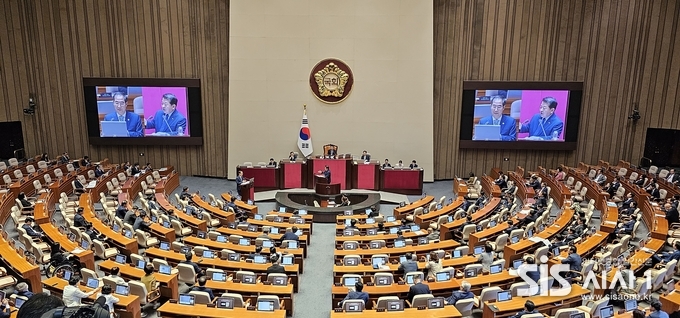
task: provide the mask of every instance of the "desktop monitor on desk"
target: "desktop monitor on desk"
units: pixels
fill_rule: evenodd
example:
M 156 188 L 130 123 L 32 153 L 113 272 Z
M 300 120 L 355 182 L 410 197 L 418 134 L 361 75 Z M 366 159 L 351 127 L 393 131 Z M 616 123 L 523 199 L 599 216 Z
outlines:
M 218 297 L 215 302 L 216 304 L 216 308 L 225 309 L 233 309 L 234 307 L 234 300 L 230 297 Z
M 195 304 L 195 300 L 194 295 L 184 294 L 180 294 L 179 297 L 178 304 L 183 305 L 188 305 L 192 306 Z

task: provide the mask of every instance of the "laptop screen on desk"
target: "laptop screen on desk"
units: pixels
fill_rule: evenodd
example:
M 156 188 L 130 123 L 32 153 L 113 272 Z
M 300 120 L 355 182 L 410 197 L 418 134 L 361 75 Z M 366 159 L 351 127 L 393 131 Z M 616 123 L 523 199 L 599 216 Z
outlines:
M 497 264 L 490 266 L 490 274 L 494 274 L 499 273 L 502 271 L 502 265 L 500 264 Z
M 462 257 L 462 251 L 460 250 L 453 250 L 453 258 L 458 258 Z
M 273 234 L 279 234 L 279 228 L 275 227 L 270 227 L 270 233 Z
M 284 256 L 282 259 L 282 265 L 292 265 L 293 263 L 294 258 L 292 257 L 288 257 Z
M 226 273 L 222 272 L 213 272 L 212 275 L 212 280 L 218 282 L 225 282 L 226 280 Z
M 170 247 L 170 244 L 167 242 L 160 242 L 160 249 L 165 251 L 169 251 Z
M 485 251 L 485 247 L 483 246 L 475 246 L 473 254 L 475 255 L 479 255 L 481 254 Z
M 121 285 L 117 284 L 115 289 L 115 293 L 124 296 L 128 296 L 129 294 L 129 286 Z
M 216 299 L 216 307 L 222 309 L 233 309 L 234 307 L 234 303 L 232 298 L 228 297 L 220 297 Z
M 403 311 L 404 309 L 404 307 L 403 300 L 399 299 L 401 300 L 388 300 L 386 303 L 386 310 L 389 311 Z
M 523 263 L 523 259 L 519 258 L 521 259 L 517 259 L 513 261 L 512 266 L 515 269 L 519 269 L 519 268 Z
M 356 277 L 345 277 L 343 280 L 343 285 L 349 287 L 354 287 L 358 280 Z
M 139 269 L 144 269 L 146 265 L 146 262 L 143 260 L 138 260 L 137 262 L 137 266 L 135 266 Z
M 269 248 L 273 246 L 273 242 L 270 240 L 265 240 L 262 242 L 262 246 L 265 248 Z
M 121 254 L 117 254 L 115 258 L 115 262 L 116 262 L 120 264 L 126 264 L 126 257 L 128 256 Z
M 624 302 L 625 306 L 625 311 L 628 312 L 635 310 L 638 306 L 637 301 L 636 299 L 629 299 Z
M 62 278 L 67 281 L 71 279 L 72 273 L 71 271 L 65 270 L 64 269 Z
M 401 240 L 396 240 L 398 241 L 395 241 L 394 247 L 397 248 L 401 248 L 405 246 L 405 241 Z
M 609 305 L 611 306 L 607 306 L 600 309 L 600 318 L 610 318 L 614 316 L 614 313 L 613 306 Z
M 279 210 L 280 213 L 285 213 L 286 211 L 286 207 L 280 207 Z
M 427 308 L 429 309 L 433 309 L 444 308 L 444 298 L 442 297 L 437 297 L 429 299 L 428 298 Z
M 247 246 L 250 245 L 250 240 L 246 238 L 243 238 L 239 239 L 239 245 L 243 246 Z
M 298 211 L 298 214 L 301 215 L 307 215 L 307 210 L 302 209 Z
M 167 275 L 170 275 L 171 273 L 171 267 L 167 265 L 163 264 L 162 263 L 159 267 L 159 273 Z
M 257 302 L 257 310 L 260 311 L 274 311 L 274 302 L 272 301 L 264 301 L 262 300 Z
M 191 305 L 193 306 L 195 302 L 194 297 L 193 295 L 185 294 L 180 294 L 178 303 L 182 305 Z
M 497 293 L 497 301 L 500 302 L 511 300 L 512 298 L 510 291 L 502 291 Z
M 440 273 L 436 273 L 436 281 L 438 282 L 449 281 L 451 278 L 450 272 L 438 272 Z
M 221 235 L 220 235 L 216 237 L 216 241 L 222 243 L 226 243 L 227 239 L 225 236 Z
M 90 288 L 97 288 L 99 286 L 99 282 L 98 279 L 90 277 L 87 280 L 86 286 Z
M 266 263 L 266 257 L 261 255 L 255 255 L 253 258 L 253 263 L 262 264 Z
M 240 261 L 240 253 L 228 253 L 227 258 L 230 261 Z
M 207 250 L 203 251 L 202 257 L 207 258 L 214 258 L 215 256 L 214 251 L 210 250 Z

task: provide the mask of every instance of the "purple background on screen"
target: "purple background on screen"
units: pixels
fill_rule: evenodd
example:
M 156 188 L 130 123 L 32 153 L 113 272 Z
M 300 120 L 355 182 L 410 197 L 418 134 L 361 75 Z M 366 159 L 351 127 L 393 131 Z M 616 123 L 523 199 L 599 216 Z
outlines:
M 555 113 L 564 123 L 562 134 L 559 136 L 559 140 L 564 141 L 564 134 L 566 130 L 566 114 L 568 106 L 568 90 L 522 90 L 522 99 L 520 115 L 520 123 L 531 119 L 534 115 L 539 113 L 541 101 L 544 97 L 552 97 L 556 99 L 558 104 Z M 518 140 L 527 137 L 529 133 L 517 133 Z
M 187 127 L 185 132 L 185 136 L 189 136 L 190 131 L 188 114 L 187 109 L 187 87 L 142 87 L 142 91 L 144 110 L 144 116 L 147 120 L 150 116 L 155 116 L 156 112 L 161 110 L 162 102 L 162 96 L 167 93 L 173 93 L 178 99 L 176 111 L 180 112 L 187 120 Z M 145 129 L 145 134 L 150 134 L 155 132 L 155 129 Z

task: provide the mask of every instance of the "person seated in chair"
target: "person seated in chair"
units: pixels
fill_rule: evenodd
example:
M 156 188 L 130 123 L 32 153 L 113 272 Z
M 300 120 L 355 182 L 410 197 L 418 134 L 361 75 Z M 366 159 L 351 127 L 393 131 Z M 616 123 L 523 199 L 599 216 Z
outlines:
M 205 276 L 205 272 L 198 266 L 198 264 L 192 261 L 192 257 L 193 255 L 191 251 L 190 251 L 185 254 L 185 260 L 180 262 L 181 264 L 185 264 L 189 265 L 193 267 L 195 272 L 198 277 Z
M 360 159 L 364 161 L 365 162 L 370 162 L 371 157 L 370 154 L 369 155 L 365 149 L 362 153 L 362 155 Z
M 78 178 L 77 178 L 73 181 L 74 185 L 74 190 L 73 188 L 74 194 L 79 195 L 85 192 L 85 188 L 84 186 Z
M 527 187 L 532 187 L 535 191 L 540 189 L 541 188 L 541 184 L 538 180 L 538 178 L 536 175 L 532 175 L 529 180 L 526 184 Z
M 666 264 L 671 261 L 674 260 L 680 261 L 680 241 L 676 241 L 674 244 L 674 248 L 673 252 L 663 252 L 658 254 L 652 255 L 652 261 L 654 265 L 658 264 L 658 263 L 662 264 Z
M 85 227 L 89 224 L 91 224 L 90 222 L 86 221 L 86 220 L 83 215 L 84 211 L 84 207 L 78 207 L 76 211 L 76 214 L 74 215 L 73 224 L 76 227 Z
M 277 162 L 273 159 L 275 158 L 270 158 L 269 163 L 267 165 L 268 167 L 272 167 L 276 168 L 277 166 Z
M 21 282 L 16 285 L 14 294 L 24 297 L 29 298 L 31 297 L 35 294 L 29 290 L 29 288 L 28 284 L 24 282 Z
M 403 168 L 404 166 L 403 162 L 401 161 L 403 160 L 399 160 L 397 164 L 394 165 L 395 168 Z
M 346 195 L 342 195 L 341 202 L 338 206 L 341 207 L 345 206 L 349 206 L 351 203 Z
M 388 167 L 392 167 L 391 164 L 390 164 L 388 159 L 387 158 L 384 160 L 384 164 L 383 162 L 382 167 L 383 169 Z
M 348 293 L 344 299 L 340 302 L 338 304 L 339 307 L 342 307 L 345 301 L 350 300 L 361 300 L 363 301 L 365 305 L 369 302 L 369 294 L 365 292 L 363 292 L 363 286 L 362 282 L 359 281 L 355 283 L 354 289 L 350 288 L 348 289 Z
M 409 166 L 410 169 L 415 169 L 419 167 L 417 163 L 416 164 L 416 160 L 412 160 L 411 164 Z
M 525 315 L 537 313 L 539 312 L 535 310 L 535 305 L 532 300 L 527 300 L 525 303 L 524 308 L 523 310 L 510 317 L 511 318 L 520 318 L 524 315 Z
M 337 152 L 334 147 L 330 147 L 327 152 L 326 157 L 328 159 L 336 159 L 337 153 Z
M 197 287 L 195 284 L 191 289 L 191 291 L 196 291 L 203 292 L 207 293 L 209 297 L 211 302 L 215 299 L 212 289 L 205 287 L 207 280 L 206 276 L 201 276 L 203 277 L 198 278 Z
M 27 196 L 26 196 L 24 192 L 20 192 L 17 198 L 20 201 L 23 208 L 28 208 L 33 209 L 34 207 L 34 203 L 29 201 Z
M 621 202 L 621 206 L 619 207 L 619 211 L 626 209 L 630 207 L 631 203 L 635 203 L 634 198 L 632 192 L 628 192 L 626 195 L 626 199 L 625 200 Z
M 631 234 L 633 230 L 634 226 L 637 220 L 632 218 L 628 220 L 623 222 L 620 222 L 617 227 L 614 231 L 614 234 L 621 234 L 619 235 Z
M 33 238 L 40 238 L 44 236 L 45 235 L 41 232 L 37 231 L 34 229 L 35 224 L 34 223 L 34 219 L 30 217 L 27 217 L 24 222 L 26 222 L 22 225 L 22 229 L 24 229 L 27 235 L 28 235 Z
M 507 187 L 507 182 L 504 173 L 501 171 L 499 171 L 499 177 L 495 180 L 494 181 L 495 184 L 499 186 L 500 189 L 506 189 Z
M 470 283 L 464 280 L 461 284 L 460 286 L 460 290 L 458 291 L 454 291 L 450 297 L 446 298 L 446 303 L 449 305 L 454 305 L 460 300 L 469 299 L 474 298 L 474 294 L 470 291 L 471 287 Z
M 297 157 L 297 155 L 293 152 L 291 151 L 289 154 L 289 160 L 292 161 L 296 161 Z

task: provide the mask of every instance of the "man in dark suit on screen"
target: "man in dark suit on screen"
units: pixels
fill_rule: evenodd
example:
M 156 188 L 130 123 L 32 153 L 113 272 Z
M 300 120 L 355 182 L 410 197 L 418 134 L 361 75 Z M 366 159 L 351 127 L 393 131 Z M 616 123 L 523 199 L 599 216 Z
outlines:
M 481 118 L 479 124 L 482 125 L 500 125 L 500 133 L 502 141 L 515 141 L 517 138 L 517 132 L 516 121 L 512 117 L 502 114 L 505 107 L 505 99 L 499 95 L 491 97 L 491 115 L 486 117 Z
M 132 112 L 127 111 L 127 96 L 121 92 L 115 92 L 112 97 L 115 112 L 107 114 L 102 121 L 121 121 L 126 122 L 128 134 L 129 137 L 143 137 L 142 126 L 142 121 L 139 115 Z

